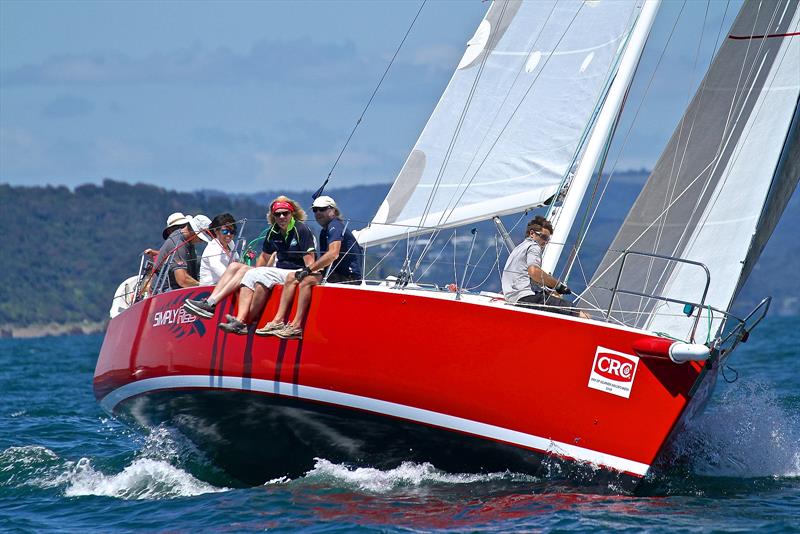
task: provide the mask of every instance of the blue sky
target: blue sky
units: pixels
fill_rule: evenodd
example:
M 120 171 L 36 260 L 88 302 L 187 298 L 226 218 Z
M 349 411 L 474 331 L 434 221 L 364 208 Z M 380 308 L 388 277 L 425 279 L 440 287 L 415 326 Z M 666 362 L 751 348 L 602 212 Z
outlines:
M 25 185 L 96 183 L 107 177 L 123 181 L 153 183 L 180 190 L 211 189 L 240 192 L 319 187 L 420 4 L 414 1 L 224 1 L 74 1 L 0 0 L 0 182 Z M 393 181 L 489 4 L 480 0 L 429 1 L 332 179 L 333 187 Z M 647 97 L 621 154 L 618 145 L 611 158 L 620 170 L 652 166 L 703 73 L 720 27 L 724 36 L 741 2 L 664 1 L 627 107 L 635 111 L 647 86 Z M 671 33 L 670 45 L 651 84 L 650 75 Z M 702 42 L 694 35 L 703 24 L 707 34 Z

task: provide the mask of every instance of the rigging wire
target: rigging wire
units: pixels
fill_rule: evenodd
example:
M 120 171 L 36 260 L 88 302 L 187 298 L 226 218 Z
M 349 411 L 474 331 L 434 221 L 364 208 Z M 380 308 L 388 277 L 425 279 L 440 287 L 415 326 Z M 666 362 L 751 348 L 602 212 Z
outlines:
M 450 241 L 454 236 L 454 234 L 450 234 L 450 236 L 445 242 L 442 246 L 437 255 L 434 259 L 428 266 L 424 272 L 418 277 L 418 280 L 421 281 L 427 273 L 433 266 L 439 258 Z M 418 268 L 420 265 L 415 266 Z M 433 240 L 433 238 L 430 239 Z
M 599 198 L 592 211 L 592 214 L 589 220 L 588 227 L 591 227 L 593 223 L 608 187 L 613 177 L 622 154 L 627 146 L 630 139 L 633 128 L 636 124 L 643 107 L 644 102 L 652 87 L 656 74 L 662 62 L 668 47 L 675 33 L 679 17 L 678 17 L 672 27 L 664 46 L 648 81 L 630 124 L 626 132 L 620 148 L 617 154 L 608 177 Z M 619 260 L 615 260 L 609 264 L 603 272 L 595 273 L 594 278 L 597 279 L 605 274 Z M 588 285 L 587 290 L 592 297 L 596 299 L 592 291 L 592 286 Z
M 440 218 L 440 221 L 445 220 L 450 217 L 457 206 L 483 166 L 494 148 L 497 144 L 519 109 L 538 80 L 539 77 L 546 67 L 553 55 L 549 54 L 541 69 L 523 95 L 519 102 L 511 113 L 508 119 L 476 169 L 472 175 L 456 201 L 448 213 Z M 578 16 L 584 4 L 581 4 L 573 16 L 562 34 L 554 45 L 553 50 L 557 50 Z
M 549 54 L 543 65 L 521 97 L 519 101 L 510 114 L 508 119 L 503 126 L 495 139 L 489 147 L 481 161 L 465 185 L 460 188 L 461 192 L 454 203 L 452 196 L 450 201 L 443 211 L 438 224 L 448 219 L 461 201 L 472 183 L 486 162 L 489 156 L 510 124 L 519 109 L 537 82 L 542 73 L 552 58 L 553 54 Z M 558 48 L 577 18 L 581 11 L 583 4 L 581 4 L 569 22 L 556 43 L 553 47 L 554 52 Z M 440 171 L 434 190 L 429 197 L 428 205 L 426 205 L 426 216 L 434 195 L 441 181 L 442 171 Z M 460 123 L 451 142 L 452 147 L 461 124 Z M 462 114 L 462 118 L 466 114 L 469 101 Z M 484 63 L 488 57 L 488 53 L 483 59 Z M 548 21 L 552 14 L 552 10 L 548 16 Z M 448 149 L 448 159 L 450 149 Z M 473 84 L 473 93 L 475 88 Z
M 486 46 L 478 69 L 460 115 L 442 162 L 440 166 L 433 184 L 425 206 L 419 219 L 420 225 L 425 221 L 429 214 L 443 178 L 462 126 L 487 62 L 490 55 L 489 51 L 497 42 L 499 35 L 492 31 L 491 37 Z M 508 4 L 507 2 L 502 5 L 499 17 L 498 26 L 502 21 Z M 416 265 L 417 268 L 428 250 L 426 246 L 421 253 Z M 419 238 L 415 237 L 415 244 Z
M 698 200 L 709 194 L 708 190 L 712 179 L 722 161 L 722 156 L 731 140 L 736 126 L 739 122 L 739 118 L 744 108 L 744 99 L 751 93 L 744 89 L 751 88 L 755 81 L 758 73 L 756 69 L 756 61 L 751 62 L 749 70 L 747 68 L 747 60 L 750 54 L 750 41 L 742 59 L 742 64 L 729 111 L 717 151 L 712 161 L 713 167 L 708 173 L 702 184 L 702 188 L 698 195 Z M 674 256 L 689 232 L 689 225 L 687 225 L 676 242 L 670 255 Z M 689 215 L 689 220 L 695 217 L 703 204 L 697 201 Z M 767 27 L 771 27 L 777 15 L 780 4 L 776 3 L 775 7 Z M 680 196 L 687 192 L 694 183 L 703 176 L 702 172 L 681 192 Z M 663 283 L 664 278 L 668 276 L 665 268 L 660 274 L 655 287 Z M 757 21 L 761 6 L 760 4 L 749 35 L 754 35 Z M 759 56 L 766 43 L 762 40 L 754 54 L 755 59 Z M 666 213 L 661 217 L 661 228 L 666 224 Z M 697 232 L 688 237 L 694 243 L 697 238 Z M 706 211 L 705 215 L 699 215 L 703 219 L 707 219 L 710 212 Z M 736 119 L 731 121 L 732 117 L 737 109 L 739 110 Z M 667 211 L 676 202 L 672 201 L 667 208 Z M 709 204 L 716 201 L 709 199 Z M 687 243 L 683 246 L 688 247 L 690 243 Z M 742 74 L 746 72 L 742 81 Z
M 427 1 L 423 0 L 419 8 L 401 41 L 371 95 L 338 155 L 325 179 L 321 187 L 312 195 L 312 199 L 316 199 L 322 194 L 332 175 L 337 165 L 348 146 L 356 130 L 359 126 L 395 60 L 418 18 Z
M 385 260 L 390 257 L 391 254 L 400 242 L 400 240 L 396 240 L 390 250 L 384 254 L 382 258 L 363 276 L 366 280 L 381 264 Z
M 499 268 L 500 254 L 500 249 L 498 237 L 497 235 L 494 236 L 495 254 L 495 258 L 493 264 L 487 268 L 487 274 L 479 283 L 473 286 L 469 286 L 469 283 L 477 268 L 485 254 L 489 249 L 487 248 L 473 267 L 472 273 L 465 284 L 464 291 L 470 291 L 481 287 L 488 281 L 489 277 L 493 275 L 495 266 Z

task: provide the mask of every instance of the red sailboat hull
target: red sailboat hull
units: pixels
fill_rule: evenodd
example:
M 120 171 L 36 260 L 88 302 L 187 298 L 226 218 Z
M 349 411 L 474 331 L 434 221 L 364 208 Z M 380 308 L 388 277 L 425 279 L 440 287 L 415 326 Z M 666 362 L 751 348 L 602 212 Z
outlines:
M 651 355 L 638 356 L 633 347 L 662 343 L 658 337 L 643 331 L 507 305 L 487 297 L 468 296 L 457 301 L 454 294 L 331 284 L 314 288 L 303 340 L 284 340 L 268 337 L 228 335 L 215 328 L 219 319 L 234 308 L 233 299 L 220 302 L 215 319 L 203 320 L 182 311 L 183 300 L 209 294 L 209 287 L 174 291 L 139 302 L 110 322 L 94 375 L 95 394 L 104 409 L 146 427 L 166 423 L 182 430 L 238 481 L 255 484 L 280 475 L 295 475 L 312 465 L 314 456 L 366 465 L 390 466 L 403 460 L 432 461 L 437 467 L 480 471 L 502 468 L 535 472 L 548 457 L 565 466 L 581 466 L 635 481 L 645 476 L 684 417 L 696 411 L 710 394 L 716 373 L 712 362 L 679 364 Z M 276 288 L 258 325 L 262 325 L 274 315 L 280 290 Z

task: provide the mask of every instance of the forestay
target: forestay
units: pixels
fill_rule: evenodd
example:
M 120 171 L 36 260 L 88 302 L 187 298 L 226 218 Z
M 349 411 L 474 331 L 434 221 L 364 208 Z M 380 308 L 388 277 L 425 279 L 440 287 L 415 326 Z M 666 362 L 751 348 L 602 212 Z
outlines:
M 358 234 L 360 243 L 375 244 L 443 228 L 465 224 L 542 205 L 555 195 L 573 163 L 594 114 L 601 102 L 642 4 L 638 1 L 539 1 L 533 2 L 499 1 L 492 4 L 468 46 L 451 80 L 371 225 Z
M 800 177 L 797 106 L 800 93 L 800 17 L 797 0 L 771 0 L 746 2 L 658 163 L 595 274 L 584 297 L 605 311 L 620 269 L 622 250 L 643 251 L 705 263 L 710 272 L 710 285 L 705 304 L 727 311 L 762 250 Z M 701 267 L 629 255 L 618 288 L 693 302 L 701 300 L 707 276 Z M 686 317 L 683 305 L 622 294 L 613 299 L 614 316 L 625 323 L 683 338 L 690 337 L 695 316 Z M 706 340 L 709 311 L 706 307 L 697 337 Z M 719 313 L 711 323 L 711 336 L 719 324 Z

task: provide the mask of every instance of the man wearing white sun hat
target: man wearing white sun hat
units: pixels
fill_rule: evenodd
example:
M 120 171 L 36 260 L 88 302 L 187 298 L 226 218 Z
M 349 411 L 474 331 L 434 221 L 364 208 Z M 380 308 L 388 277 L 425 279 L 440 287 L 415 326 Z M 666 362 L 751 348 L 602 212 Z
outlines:
M 194 246 L 202 241 L 208 243 L 212 239 L 208 231 L 211 221 L 207 216 L 200 214 L 193 217 L 176 217 L 181 214 L 177 213 L 172 215 L 165 230 L 178 227 L 170 233 L 160 248 L 156 260 L 156 271 L 159 271 L 166 266 L 169 280 L 169 288 L 174 289 L 199 285 L 198 281 L 200 263 Z

